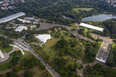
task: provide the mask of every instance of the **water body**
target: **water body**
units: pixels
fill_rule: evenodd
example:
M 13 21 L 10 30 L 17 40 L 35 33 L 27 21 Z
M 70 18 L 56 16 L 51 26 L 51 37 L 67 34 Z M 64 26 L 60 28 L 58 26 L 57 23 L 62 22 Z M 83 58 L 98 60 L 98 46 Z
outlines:
M 114 16 L 111 14 L 101 14 L 99 15 L 94 15 L 87 17 L 84 18 L 80 21 L 100 21 L 98 22 L 107 21 L 105 20 L 116 18 L 116 16 Z

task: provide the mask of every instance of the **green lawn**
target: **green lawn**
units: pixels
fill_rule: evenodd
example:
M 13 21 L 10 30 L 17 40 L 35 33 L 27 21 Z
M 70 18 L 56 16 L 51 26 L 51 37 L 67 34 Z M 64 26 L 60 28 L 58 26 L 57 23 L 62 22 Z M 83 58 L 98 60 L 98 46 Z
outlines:
M 6 53 L 10 52 L 13 48 L 14 47 L 10 46 L 5 48 L 0 47 L 1 51 L 5 51 Z
M 37 52 L 45 59 L 47 59 L 48 55 L 49 57 L 48 61 L 51 62 L 56 58 L 60 55 L 58 55 L 59 51 L 57 50 L 55 50 L 53 46 L 60 40 L 63 38 L 68 41 L 70 41 L 68 40 L 73 38 L 69 35 L 71 35 L 68 31 L 62 30 L 61 29 L 58 33 L 58 29 L 55 29 L 55 32 L 49 31 L 51 33 L 52 37 L 47 43 L 43 44 L 43 47 L 41 47 L 37 45 L 32 45 L 31 43 L 32 48 Z M 38 40 L 39 41 L 37 38 L 35 38 L 30 42 L 35 42 L 36 43 L 37 41 Z M 53 37 L 56 35 L 58 34 L 59 37 L 57 38 Z M 79 48 L 80 48 L 80 46 L 78 47 L 78 46 L 77 44 L 76 48 Z M 71 58 L 71 56 L 68 56 L 68 58 Z M 28 42 L 29 42 L 29 41 L 28 40 Z M 47 57 L 46 58 L 46 56 L 47 56 Z M 35 40 L 36 40 L 36 41 L 35 41 Z
M 0 71 L 2 71 L 8 69 L 9 67 L 13 67 L 12 62 L 13 58 L 18 57 L 19 57 L 19 61 L 21 59 L 22 55 L 20 51 L 16 52 L 9 55 L 13 57 L 9 60 L 9 61 L 5 63 L 0 65 Z
M 79 10 L 84 11 L 89 11 L 93 9 L 94 8 L 73 8 L 73 12 L 74 11 L 78 13 L 79 13 Z

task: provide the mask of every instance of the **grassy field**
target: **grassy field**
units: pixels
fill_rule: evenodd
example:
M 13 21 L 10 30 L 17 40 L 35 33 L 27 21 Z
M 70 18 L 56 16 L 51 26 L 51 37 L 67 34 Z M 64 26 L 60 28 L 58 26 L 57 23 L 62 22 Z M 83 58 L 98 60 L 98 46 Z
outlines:
M 73 8 L 73 12 L 74 11 L 78 13 L 79 13 L 79 10 L 84 11 L 89 11 L 93 9 L 94 8 Z
M 57 54 L 60 52 L 54 49 L 54 45 L 60 40 L 63 38 L 68 41 L 73 38 L 69 35 L 71 35 L 68 31 L 62 30 L 59 31 L 59 33 L 57 29 L 55 29 L 55 32 L 49 31 L 51 33 L 52 37 L 47 43 L 43 44 L 43 47 L 41 47 L 37 45 L 31 45 L 35 51 L 36 51 L 40 54 L 42 54 L 40 55 L 44 58 L 48 58 L 45 56 L 49 56 L 49 58 L 48 62 L 51 62 L 60 55 Z M 65 56 L 64 59 L 66 57 L 66 59 L 69 58 L 73 58 L 71 56 Z M 30 42 L 35 42 L 36 44 L 37 40 L 39 41 L 36 37 L 36 41 L 34 40 Z M 59 34 L 59 37 L 57 38 L 53 37 L 57 35 L 57 34 Z M 74 64 L 74 62 L 70 62 L 73 64 Z M 35 38 L 34 37 L 34 39 L 35 39 Z M 78 48 L 78 45 L 77 46 Z
M 14 58 L 11 58 L 10 61 L 6 62 L 5 64 L 1 64 L 0 67 L 0 71 L 2 71 L 8 69 L 10 67 L 12 67 L 12 59 Z M 15 53 L 9 54 L 13 57 L 19 56 L 20 57 L 19 61 L 20 60 L 22 56 L 21 53 L 22 52 L 19 53 Z
M 82 53 L 82 47 L 79 43 L 76 38 L 71 35 L 67 30 L 68 29 L 62 28 L 54 28 L 49 30 L 48 31 L 50 35 L 51 33 L 51 39 L 41 46 L 35 44 L 31 44 L 31 46 L 35 51 L 36 53 L 40 53 L 39 54 L 43 59 L 44 60 L 57 72 L 63 77 L 63 76 L 60 71 L 65 70 L 63 71 L 68 71 L 66 70 L 64 69 L 70 67 L 70 64 L 74 70 L 75 67 L 75 69 L 79 69 L 79 71 L 82 67 L 83 66 L 74 59 L 79 59 L 81 57 Z M 58 44 L 57 42 L 62 40 L 65 39 L 65 41 L 66 41 L 68 45 L 67 44 L 67 48 L 69 48 L 69 51 L 66 51 L 66 53 L 69 52 L 68 54 L 64 54 L 62 57 L 60 54 L 61 49 L 60 48 L 56 48 L 56 44 Z M 61 62 L 61 66 L 63 62 L 62 62 L 63 60 L 67 62 L 68 63 L 64 64 L 64 68 L 63 69 L 59 68 L 59 63 L 55 63 L 56 61 L 56 60 Z M 35 38 L 32 38 L 31 40 L 30 38 L 31 42 L 36 43 L 39 42 L 39 39 Z M 29 44 L 30 42 L 28 41 L 29 39 L 27 40 L 26 40 Z M 72 70 L 71 73 L 73 74 Z M 73 46 L 73 50 L 72 48 Z
M 25 51 L 25 55 L 22 56 L 21 52 L 20 54 L 18 53 L 19 54 L 14 53 L 10 54 L 14 57 L 13 55 L 20 56 L 20 58 L 15 66 L 14 66 L 10 68 L 9 68 L 12 64 L 11 60 L 13 59 L 10 60 L 10 61 L 4 64 L 0 65 L 0 74 L 6 74 L 4 73 L 12 71 L 13 68 L 19 66 L 20 66 L 22 60 L 25 59 L 31 59 L 33 56 L 33 54 L 29 53 L 31 52 Z M 26 70 L 31 71 L 33 73 L 33 77 L 46 77 L 46 73 L 47 75 L 47 77 L 52 77 L 46 69 L 42 70 L 44 69 L 41 69 L 37 64 L 36 66 L 30 69 L 22 70 L 21 70 L 18 72 L 13 72 L 15 73 L 20 77 L 24 77 L 24 75 L 23 75 Z
M 62 30 L 60 32 L 61 36 L 60 34 L 59 38 L 56 38 L 52 37 L 48 42 L 44 44 L 42 48 L 44 49 L 37 51 L 42 55 L 43 55 L 44 58 L 46 54 L 46 56 L 49 56 L 49 62 L 53 61 L 54 59 L 54 58 L 58 57 L 58 53 L 57 52 L 53 47 L 61 38 L 65 38 L 63 39 L 67 40 L 71 39 L 70 34 L 69 32 Z M 66 32 L 68 35 L 65 35 Z M 53 34 L 55 35 L 54 32 Z
M 4 51 L 8 53 L 9 52 L 14 48 L 10 46 L 9 47 L 5 47 L 7 48 L 0 47 L 1 51 Z

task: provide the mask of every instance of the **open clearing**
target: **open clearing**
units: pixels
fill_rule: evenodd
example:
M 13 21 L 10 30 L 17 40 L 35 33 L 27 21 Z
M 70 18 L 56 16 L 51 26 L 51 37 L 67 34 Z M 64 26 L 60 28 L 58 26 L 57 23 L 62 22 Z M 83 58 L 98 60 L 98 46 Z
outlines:
M 74 11 L 78 13 L 79 13 L 79 10 L 84 11 L 89 11 L 93 9 L 94 8 L 73 8 L 73 12 Z

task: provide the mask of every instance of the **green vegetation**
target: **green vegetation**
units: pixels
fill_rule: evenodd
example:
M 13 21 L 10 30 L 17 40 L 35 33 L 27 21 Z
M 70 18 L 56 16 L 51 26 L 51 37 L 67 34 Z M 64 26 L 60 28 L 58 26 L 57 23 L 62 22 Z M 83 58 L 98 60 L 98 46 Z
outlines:
M 51 77 L 51 76 L 45 68 L 45 67 L 34 55 L 29 52 L 25 52 L 25 54 L 23 57 L 20 51 L 16 51 L 11 54 L 9 55 L 12 56 L 11 60 L 8 62 L 1 65 L 0 66 L 0 71 L 8 70 L 12 70 L 10 71 L 16 73 L 16 75 L 18 75 L 20 77 L 25 77 L 19 74 L 18 73 L 18 72 L 23 73 L 24 71 L 22 70 L 27 70 L 25 71 L 30 70 L 28 71 L 32 72 L 32 75 L 37 77 L 37 76 L 41 77 L 45 77 L 46 76 Z M 7 74 L 3 74 L 3 77 L 6 75 Z M 14 66 L 18 66 L 16 67 L 14 69 Z M 13 76 L 11 77 L 15 77 L 17 76 Z M 10 77 L 9 75 L 8 77 Z
M 25 71 L 24 73 L 24 77 L 33 77 L 33 74 L 29 71 Z
M 79 30 L 78 31 L 79 35 L 80 34 L 93 40 L 96 40 L 96 38 L 92 37 L 91 33 L 92 31 L 88 29 L 84 28 L 83 28 Z
M 73 8 L 73 12 L 74 11 L 78 13 L 80 12 L 78 11 L 89 11 L 93 9 L 94 8 Z
M 11 72 L 8 72 L 1 76 L 2 77 L 20 77 L 15 74 L 16 73 Z
M 79 75 L 74 74 L 76 71 L 76 69 L 81 69 L 82 67 L 82 65 L 80 63 L 76 62 L 76 59 L 79 59 L 81 57 L 82 53 L 82 47 L 75 37 L 68 32 L 67 29 L 60 27 L 55 27 L 57 28 L 53 28 L 49 30 L 47 30 L 52 36 L 52 38 L 46 43 L 42 45 L 44 46 L 40 47 L 39 45 L 31 44 L 32 48 L 38 53 L 39 53 L 42 58 L 48 63 L 51 64 L 49 65 L 53 67 L 52 68 L 56 70 L 60 75 L 62 77 L 67 76 L 65 77 L 77 76 Z M 29 41 L 29 39 L 25 40 L 28 42 L 35 42 L 37 41 L 33 39 L 35 39 L 34 37 L 30 38 L 34 40 Z M 29 36 L 25 37 L 27 38 L 31 37 Z
M 88 31 L 84 28 L 80 29 L 78 32 L 84 36 L 85 36 L 93 40 L 94 40 L 96 39 L 92 37 L 90 33 L 93 33 L 98 34 L 102 36 L 109 36 L 110 32 L 110 30 L 107 30 L 110 28 L 105 28 L 108 24 L 105 24 L 105 21 L 103 22 L 89 21 L 85 21 L 87 22 L 83 22 L 89 24 L 103 28 L 105 29 L 102 31 L 104 32 L 100 32 L 92 29 L 88 29 Z M 106 22 L 107 22 L 107 21 L 106 20 Z M 111 37 L 112 37 L 112 36 L 111 35 Z
M 75 25 L 71 25 L 71 27 L 76 28 L 78 27 Z
M 116 53 L 116 43 L 112 43 L 112 46 L 110 50 L 108 58 L 106 64 L 110 66 L 115 67 L 116 65 L 116 55 L 115 57 Z
M 26 13 L 27 16 L 34 16 L 32 15 L 39 17 L 43 19 L 45 19 L 50 22 L 54 22 L 53 21 L 56 23 L 68 25 L 75 22 L 80 22 L 80 20 L 84 17 L 90 16 L 94 14 L 104 13 L 105 12 L 114 13 L 114 14 L 116 13 L 115 9 L 116 8 L 104 1 L 98 0 L 94 1 L 96 0 L 87 1 L 77 0 L 63 0 L 62 2 L 58 0 L 48 0 L 50 1 L 44 0 L 35 0 L 37 1 L 30 0 L 26 0 L 26 3 L 19 2 L 14 5 L 18 7 L 14 10 L 7 10 L 9 11 L 0 10 L 0 18 L 4 17 L 11 14 L 22 11 Z M 79 12 L 81 13 L 78 13 L 74 11 L 72 11 L 72 9 L 79 10 L 83 10 L 81 11 Z M 71 18 L 73 19 L 66 19 L 62 17 L 64 15 Z
M 80 40 L 83 44 L 85 48 L 85 53 L 83 57 L 83 59 L 84 63 L 88 63 L 93 62 L 95 61 L 95 57 L 100 47 L 102 42 L 98 42 L 100 41 L 96 42 L 96 41 L 92 42 L 81 40 Z
M 68 55 L 72 57 L 72 58 L 79 59 L 80 58 L 82 54 L 82 50 L 81 45 L 79 47 L 79 42 L 75 39 L 72 40 L 71 38 L 70 41 L 67 41 L 63 39 L 62 39 L 58 41 L 55 46 L 55 49 L 59 51 L 59 55 L 62 56 L 67 55 L 68 57 Z
M 103 23 L 105 27 L 106 27 L 108 31 L 105 33 L 110 34 L 110 37 L 114 39 L 116 38 L 116 19 L 112 19 L 110 20 L 104 21 Z
M 116 77 L 116 73 L 115 75 L 116 72 L 116 69 L 112 69 L 112 68 L 105 67 L 99 64 L 97 64 L 93 66 L 92 67 L 88 65 L 84 70 L 84 77 Z
M 15 52 L 10 54 L 10 56 L 12 56 L 11 60 L 10 61 L 5 63 L 6 64 L 1 64 L 0 67 L 0 71 L 5 70 L 12 67 L 17 64 L 19 60 L 20 60 L 22 56 L 21 51 L 15 51 Z
M 20 71 L 20 67 L 15 67 L 17 68 L 13 68 L 14 73 L 15 72 L 19 72 Z
M 10 52 L 12 49 L 12 47 L 8 45 L 13 43 L 13 41 L 12 40 L 3 38 L 4 37 L 0 37 L 0 47 L 1 51 L 3 51 Z

